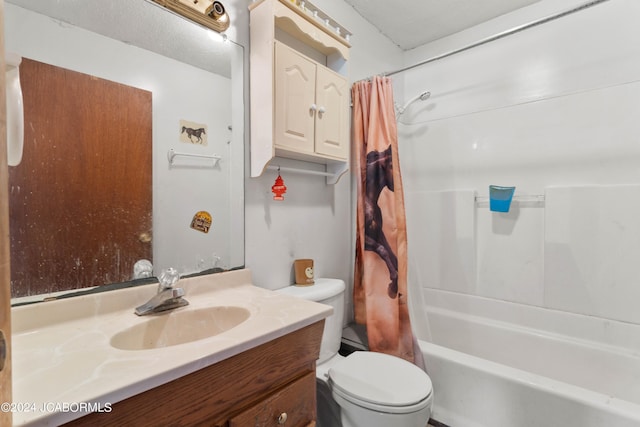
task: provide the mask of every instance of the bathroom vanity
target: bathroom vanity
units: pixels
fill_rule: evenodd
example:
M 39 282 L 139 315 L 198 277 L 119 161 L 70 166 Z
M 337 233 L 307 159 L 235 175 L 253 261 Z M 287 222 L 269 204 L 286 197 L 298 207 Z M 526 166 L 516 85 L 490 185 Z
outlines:
M 323 321 L 309 326 L 173 381 L 114 404 L 110 413 L 94 413 L 65 424 L 69 426 L 150 425 L 169 424 L 175 426 L 186 426 L 203 425 L 226 427 L 269 426 L 306 426 L 314 424 L 316 416 L 315 377 L 315 364 L 318 354 Z
M 318 357 L 324 320 L 333 311 L 328 306 L 298 299 L 253 286 L 250 271 L 241 270 L 219 274 L 183 279 L 176 285 L 184 288 L 189 305 L 169 312 L 147 316 L 136 316 L 132 309 L 157 292 L 155 284 L 13 308 L 14 376 L 14 402 L 28 402 L 33 404 L 34 411 L 14 413 L 14 424 L 19 425 L 126 425 L 291 426 L 314 426 L 316 413 L 315 364 Z M 45 408 L 53 409 L 51 402 L 71 404 L 71 410 L 40 411 Z M 81 402 L 93 407 L 93 411 L 76 410 Z

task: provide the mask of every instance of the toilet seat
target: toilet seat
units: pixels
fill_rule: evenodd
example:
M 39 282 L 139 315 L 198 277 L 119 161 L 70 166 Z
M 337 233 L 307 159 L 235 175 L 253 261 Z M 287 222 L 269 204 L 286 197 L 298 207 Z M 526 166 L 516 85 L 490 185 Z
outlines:
M 337 353 L 327 360 L 321 363 L 316 363 L 316 377 L 322 381 L 327 382 L 329 377 L 329 370 L 337 364 L 341 363 L 346 357 L 341 355 Z
M 391 413 L 408 413 L 417 411 L 430 404 L 432 392 L 432 384 L 430 379 L 424 371 L 406 360 L 381 353 L 360 351 L 353 353 L 337 363 L 329 371 L 329 384 L 335 394 L 359 406 L 380 412 Z

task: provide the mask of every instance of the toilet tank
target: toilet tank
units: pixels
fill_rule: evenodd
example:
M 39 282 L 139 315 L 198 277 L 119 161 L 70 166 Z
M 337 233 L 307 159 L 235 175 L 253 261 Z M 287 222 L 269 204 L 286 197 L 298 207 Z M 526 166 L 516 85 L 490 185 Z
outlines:
M 276 291 L 304 299 L 332 306 L 333 310 L 333 314 L 326 318 L 323 333 L 318 364 L 322 363 L 337 354 L 340 347 L 344 315 L 344 297 L 345 285 L 344 281 L 338 279 L 320 278 L 316 278 L 314 285 L 304 286 L 289 286 Z

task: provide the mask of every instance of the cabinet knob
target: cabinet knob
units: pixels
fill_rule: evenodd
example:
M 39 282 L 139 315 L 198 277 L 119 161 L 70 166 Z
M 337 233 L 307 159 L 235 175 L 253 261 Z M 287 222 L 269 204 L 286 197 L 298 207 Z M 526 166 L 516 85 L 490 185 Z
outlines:
M 151 233 L 147 231 L 143 231 L 145 232 L 141 232 L 138 237 L 139 242 L 144 243 L 148 243 L 152 241 Z
M 321 106 L 318 110 L 319 114 L 323 114 L 327 111 L 326 110 L 324 106 Z
M 313 113 L 314 112 L 318 109 L 317 108 L 316 104 L 311 104 L 310 109 Z
M 288 416 L 286 412 L 284 412 L 280 414 L 277 421 L 279 425 L 284 425 L 286 422 L 288 418 Z

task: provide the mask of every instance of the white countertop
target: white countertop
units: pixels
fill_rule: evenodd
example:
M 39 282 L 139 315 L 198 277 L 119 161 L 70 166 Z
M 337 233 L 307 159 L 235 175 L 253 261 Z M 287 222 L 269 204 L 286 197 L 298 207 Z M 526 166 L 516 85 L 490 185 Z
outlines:
M 110 346 L 110 339 L 114 334 L 140 322 L 147 322 L 150 316 L 135 316 L 134 308 L 150 299 L 156 292 L 157 284 L 147 285 L 12 308 L 13 412 L 13 425 L 55 426 L 82 416 L 87 406 L 107 411 L 112 404 L 188 374 L 316 322 L 331 314 L 331 307 L 253 286 L 250 271 L 245 269 L 211 275 L 181 279 L 177 286 L 185 289 L 188 306 L 153 316 L 169 316 L 180 311 L 216 306 L 237 306 L 247 308 L 251 314 L 246 321 L 218 335 L 192 342 L 163 348 L 143 350 L 121 350 Z

